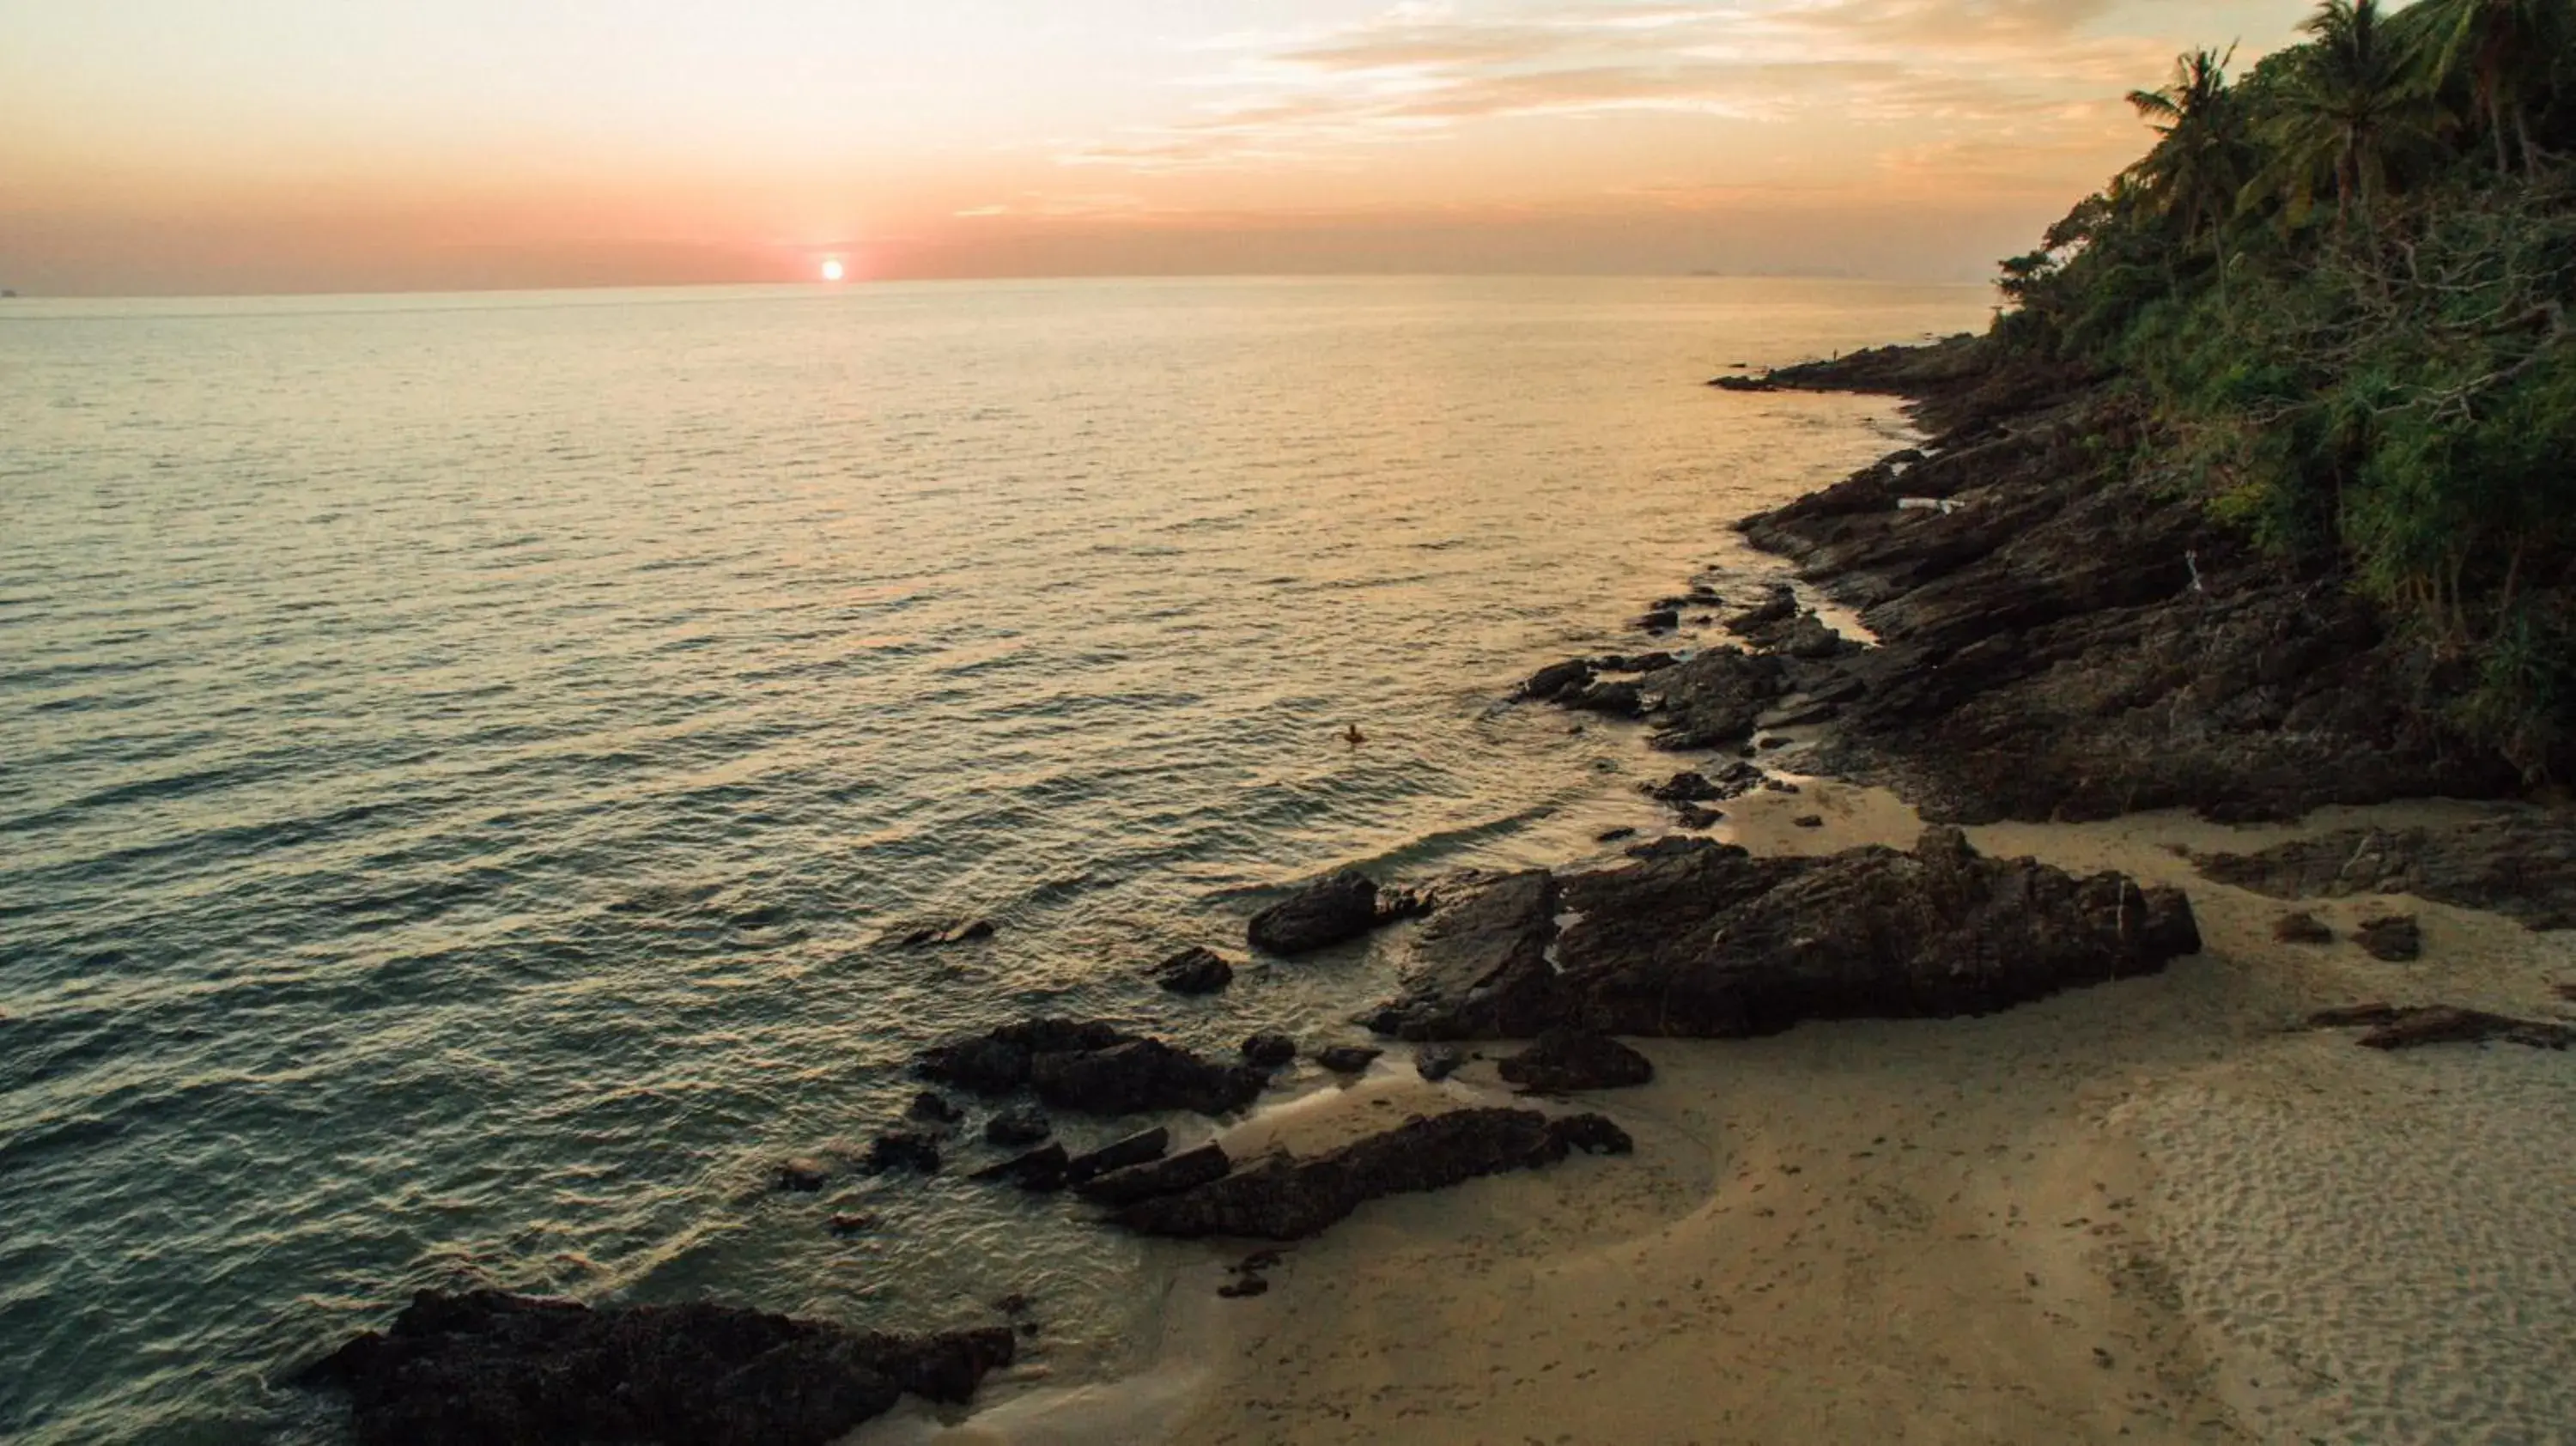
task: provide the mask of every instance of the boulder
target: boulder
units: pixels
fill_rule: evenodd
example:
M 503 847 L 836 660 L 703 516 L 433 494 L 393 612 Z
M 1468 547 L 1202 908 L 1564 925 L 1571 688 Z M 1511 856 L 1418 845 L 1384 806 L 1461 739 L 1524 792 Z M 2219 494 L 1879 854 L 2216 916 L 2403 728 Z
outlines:
M 1415 1060 L 1418 1076 L 1427 1082 L 1437 1082 L 1448 1078 L 1466 1063 L 1466 1053 L 1455 1045 L 1436 1044 L 1423 1047 L 1416 1052 Z
M 1720 799 L 1728 796 L 1721 787 L 1697 771 L 1682 771 L 1661 784 L 1640 786 L 1655 800 L 1667 802 L 1702 802 Z
M 921 1091 L 916 1094 L 907 1109 L 906 1118 L 928 1124 L 944 1126 L 953 1125 L 963 1120 L 965 1112 L 937 1093 L 930 1091 Z
M 1265 1070 L 1275 1069 L 1293 1062 L 1297 1055 L 1298 1048 L 1293 1038 L 1280 1033 L 1257 1033 L 1247 1038 L 1241 1046 L 1240 1052 L 1245 1061 L 1253 1067 Z
M 1014 1184 L 1025 1190 L 1043 1193 L 1060 1190 L 1066 1182 L 1069 1157 L 1060 1143 L 1050 1143 L 1044 1146 L 974 1172 L 969 1178 L 977 1182 Z
M 1351 1074 L 1363 1072 L 1383 1054 L 1382 1050 L 1360 1046 L 1343 1045 L 1325 1048 L 1316 1054 L 1315 1059 L 1323 1068 L 1336 1073 Z
M 1190 1151 L 1108 1172 L 1074 1185 L 1075 1193 L 1097 1204 L 1116 1208 L 1131 1205 L 1150 1198 L 1182 1192 L 1224 1177 L 1232 1169 L 1230 1160 L 1218 1145 L 1211 1143 Z
M 1662 633 L 1674 631 L 1679 625 L 1679 615 L 1676 610 L 1668 608 L 1656 608 L 1641 615 L 1634 621 L 1634 627 L 1650 633 Z
M 1772 655 L 1752 655 L 1730 646 L 1705 649 L 1687 661 L 1654 676 L 1662 699 L 1652 746 L 1670 751 L 1696 751 L 1729 748 L 1749 737 L 1759 719 L 1790 689 L 1784 660 Z
M 1164 990 L 1185 995 L 1203 995 L 1223 990 L 1233 981 L 1233 968 L 1224 958 L 1204 947 L 1192 947 L 1167 958 L 1154 968 L 1153 977 Z
M 1800 609 L 1794 590 L 1785 583 L 1772 583 L 1765 588 L 1761 601 L 1727 619 L 1724 625 L 1728 632 L 1741 636 L 1758 635 L 1775 626 L 1797 617 Z
M 1534 700 L 1549 700 L 1571 691 L 1578 691 L 1591 683 L 1593 676 L 1593 665 L 1586 660 L 1576 659 L 1550 666 L 1533 675 L 1522 687 L 1523 697 Z
M 906 1392 L 946 1405 L 967 1403 L 985 1374 L 1013 1361 L 1016 1340 L 1007 1327 L 919 1336 L 854 1331 L 838 1325 L 707 1303 L 590 1308 L 574 1302 L 483 1291 L 455 1294 L 423 1290 L 383 1333 L 366 1331 L 299 1376 L 299 1384 L 347 1392 L 357 1446 L 534 1446 L 554 1442 L 725 1443 L 824 1446 L 888 1409 Z
M 1021 1104 L 1002 1110 L 987 1122 L 983 1134 L 988 1143 L 1005 1146 L 1031 1145 L 1047 1139 L 1052 1132 L 1052 1123 L 1042 1110 L 1033 1105 Z
M 2356 927 L 2355 940 L 2363 950 L 2379 960 L 2390 962 L 2406 962 L 2416 960 L 2421 954 L 2420 927 L 2413 915 L 2396 915 L 2365 920 Z
M 1516 876 L 1510 894 L 1461 895 L 1456 908 L 1476 907 L 1479 927 L 1443 934 L 1441 912 L 1425 925 L 1398 998 L 1369 1016 L 1372 1028 L 1413 1040 L 1529 1037 L 1559 1026 L 1625 1035 L 1727 1037 L 1772 1033 L 1809 1018 L 1930 1017 L 1991 1012 L 2066 989 L 2154 972 L 2200 945 L 2188 900 L 2176 889 L 2143 887 L 2117 873 L 2078 878 L 2028 859 L 1998 860 L 1978 856 L 1955 829 L 1931 828 L 1911 854 L 1874 846 L 1815 857 L 1754 857 L 1743 849 L 1696 840 L 1632 850 L 1636 863 L 1559 879 Z M 1577 916 L 1560 934 L 1553 923 L 1560 910 Z
M 1342 870 L 1297 889 L 1291 896 L 1253 915 L 1246 930 L 1252 948 L 1277 955 L 1291 956 L 1325 948 L 1366 934 L 1379 923 L 1376 882 L 1353 870 Z
M 1417 1119 L 1320 1156 L 1301 1160 L 1282 1154 L 1193 1189 L 1140 1202 L 1113 1213 L 1115 1223 L 1148 1234 L 1184 1237 L 1227 1236 L 1291 1241 L 1317 1234 L 1373 1198 L 1447 1187 L 1478 1176 L 1543 1166 L 1562 1160 L 1573 1147 L 1593 1153 L 1626 1153 L 1633 1147 L 1627 1135 L 1598 1115 L 1555 1118 L 1530 1110 L 1483 1107 Z
M 1499 1062 L 1498 1072 L 1505 1081 L 1521 1086 L 1526 1092 L 1556 1093 L 1642 1085 L 1653 1080 L 1653 1065 L 1643 1054 L 1610 1036 L 1579 1030 L 1558 1029 L 1544 1033 L 1528 1048 Z
M 831 1169 L 825 1163 L 812 1157 L 795 1157 L 778 1163 L 774 1168 L 773 1181 L 775 1189 L 785 1192 L 800 1193 L 818 1193 L 828 1181 Z
M 1032 1057 L 1031 1084 L 1038 1097 L 1048 1105 L 1101 1115 L 1122 1115 L 1181 1109 L 1215 1116 L 1244 1108 L 1267 1084 L 1262 1072 L 1243 1065 L 1220 1065 L 1150 1037 L 1095 1051 L 1038 1054 Z
M 1169 1146 L 1169 1130 L 1159 1126 L 1149 1130 L 1126 1137 L 1101 1148 L 1073 1158 L 1068 1162 L 1065 1173 L 1066 1181 L 1077 1186 L 1100 1175 L 1163 1158 Z
M 926 1131 L 898 1130 L 880 1134 L 873 1140 L 860 1168 L 864 1173 L 875 1175 L 900 1170 L 906 1170 L 926 1175 L 938 1173 L 942 1163 L 936 1135 Z
M 915 1065 L 915 1073 L 989 1095 L 1031 1088 L 1047 1105 L 1113 1116 L 1181 1108 L 1214 1115 L 1242 1108 L 1263 1088 L 1263 1075 L 1247 1066 L 1217 1064 L 1157 1039 L 1129 1035 L 1103 1023 L 1057 1019 L 1038 1019 L 1005 1025 L 989 1032 L 932 1047 Z
M 2287 914 L 2276 921 L 2272 932 L 2275 939 L 2282 942 L 2316 945 L 2329 944 L 2336 938 L 2332 929 L 2309 913 L 2300 911 Z

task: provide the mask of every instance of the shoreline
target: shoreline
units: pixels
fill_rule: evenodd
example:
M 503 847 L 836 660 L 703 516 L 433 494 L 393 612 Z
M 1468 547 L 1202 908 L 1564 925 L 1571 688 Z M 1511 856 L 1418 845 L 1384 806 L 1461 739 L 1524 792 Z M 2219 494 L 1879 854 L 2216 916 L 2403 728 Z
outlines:
M 2295 1028 L 2308 1012 L 2363 997 L 2547 1012 L 2565 959 L 2546 937 L 2490 913 L 2380 895 L 2310 904 L 2339 936 L 2392 903 L 2414 907 L 2447 970 L 2401 976 L 2341 942 L 2324 952 L 2271 937 L 2287 903 L 2207 879 L 2182 852 L 2244 852 L 2357 827 L 2437 829 L 2499 816 L 2492 805 L 2452 800 L 2307 807 L 2296 822 L 2124 811 L 2102 821 L 1979 821 L 1969 832 L 1979 851 L 2124 872 L 2188 890 L 2208 933 L 2205 949 L 2167 971 L 1963 1020 L 1811 1022 L 1761 1040 L 1649 1041 L 1659 1078 L 1637 1090 L 1579 1096 L 1639 1132 L 1640 1154 L 1606 1169 L 1501 1177 L 1379 1206 L 1296 1250 L 1269 1299 L 1235 1304 L 1249 1339 L 1172 1338 L 1145 1380 L 1194 1383 L 1135 1417 L 1119 1413 L 1120 1382 L 1081 1388 L 1085 1413 L 976 1413 L 955 1429 L 872 1427 L 854 1441 L 1362 1441 L 1392 1425 L 1421 1440 L 2136 1440 L 2401 1439 L 2435 1422 L 2563 1421 L 2575 1351 L 2500 1352 L 2493 1320 L 2473 1340 L 2491 1401 L 2460 1390 L 2410 1416 L 2418 1359 L 2457 1350 L 2458 1279 L 2470 1278 L 2554 1322 L 2518 1343 L 2576 1340 L 2565 1297 L 2509 1285 L 2516 1263 L 2568 1256 L 2544 1216 L 2498 1221 L 2475 1202 L 2533 1198 L 2530 1181 L 2401 1129 L 2373 1175 L 2273 1168 L 2297 1156 L 2301 1099 L 2361 1094 L 2383 1127 L 2443 1096 L 2492 1094 L 2499 1065 L 2515 1086 L 2576 1104 L 2568 1057 L 2495 1048 L 2404 1058 L 2351 1048 L 2348 1036 Z M 1757 792 L 1729 805 L 1727 836 L 1760 854 L 1828 854 L 1867 843 L 1904 848 L 1924 816 L 1883 787 L 1800 774 L 1798 795 Z M 2351 1261 L 2300 1237 L 2306 1212 L 2354 1229 L 2384 1188 L 2460 1215 L 2381 1231 L 2394 1260 Z M 2332 1278 L 2359 1263 L 2440 1307 L 2357 1301 Z M 2576 1128 L 2522 1112 L 2507 1127 L 2546 1132 L 2559 1163 L 2576 1157 Z M 1865 623 L 1870 600 L 1825 578 L 1820 601 Z M 1295 1108 L 1332 1110 L 1384 1081 L 1384 1063 L 1369 1084 L 1301 1097 Z M 1214 1261 L 1171 1265 L 1167 1288 L 1185 1295 Z M 1787 754 L 1834 758 L 1830 722 Z M 2177 1257 L 2226 1242 L 2224 1270 Z M 2245 1241 L 2247 1220 L 2268 1214 L 2277 1242 Z M 2542 1178 L 2576 1190 L 2563 1162 Z
M 2356 827 L 2436 828 L 2498 815 L 2460 802 L 2301 808 L 2302 823 L 2266 819 L 2261 807 L 2216 823 L 2170 811 L 1958 807 L 1956 777 L 1922 809 L 1880 784 L 1919 781 L 1877 700 L 1907 695 L 1926 648 L 1903 598 L 1799 565 L 1801 589 L 1767 584 L 1750 628 L 1717 619 L 1746 602 L 1742 578 L 1696 582 L 1658 641 L 1701 646 L 1679 658 L 1586 662 L 1575 707 L 1640 722 L 1679 765 L 1742 753 L 1774 784 L 1725 797 L 1722 835 L 1765 861 L 1874 850 L 1903 863 L 1931 820 L 1967 824 L 1974 853 L 2188 895 L 2202 931 L 2196 951 L 2134 977 L 2061 978 L 2013 1007 L 1897 1009 L 1936 1017 L 1809 1020 L 1752 1037 L 1642 1040 L 1654 1081 L 1631 1089 L 1577 1091 L 1565 1107 L 1596 1110 L 1627 1130 L 1637 1153 L 1489 1176 L 1427 1194 L 1399 1194 L 1288 1247 L 1265 1297 L 1221 1301 L 1226 1261 L 1246 1247 L 1171 1243 L 1148 1248 L 1160 1343 L 1140 1370 L 1110 1380 L 1055 1382 L 1043 1356 L 995 1369 L 972 1410 L 910 1398 L 845 1438 L 856 1443 L 1407 1440 L 2268 1440 L 2289 1430 L 2405 1437 L 2410 1364 L 2447 1344 L 2439 1328 L 2464 1308 L 2443 1282 L 2498 1282 L 2514 1304 L 2503 1323 L 2486 1322 L 2474 1365 L 2497 1399 L 2456 1392 L 2440 1408 L 2510 1430 L 2517 1411 L 2576 1413 L 2576 1362 L 2565 1347 L 2520 1375 L 2498 1350 L 2542 1324 L 2576 1342 L 2576 1294 L 2511 1295 L 2513 1261 L 2576 1259 L 2545 1208 L 2510 1219 L 2470 1209 L 2458 1221 L 2380 1237 L 2421 1272 L 2381 1283 L 2399 1295 L 2442 1299 L 2451 1316 L 2403 1310 L 2338 1295 L 2354 1262 L 2295 1249 L 2302 1210 L 2326 1206 L 2347 1234 L 2367 1228 L 2370 1198 L 2338 1199 L 2337 1188 L 2397 1184 L 2438 1206 L 2576 1189 L 2576 1082 L 2567 1055 L 2502 1073 L 2528 1101 L 2512 1175 L 2432 1135 L 2375 1156 L 2367 1177 L 2301 1159 L 2297 1123 L 2307 1098 L 2375 1097 L 2418 1107 L 2445 1094 L 2473 1101 L 2493 1093 L 2489 1052 L 2449 1051 L 2448 1062 L 2354 1050 L 2347 1035 L 2295 1029 L 2308 1013 L 2365 999 L 2547 1014 L 2562 960 L 2546 940 L 2491 915 L 2420 902 L 2429 955 L 2449 968 L 2396 977 L 2345 942 L 2321 953 L 2270 934 L 2291 905 L 2206 877 L 2194 856 L 2243 852 Z M 1379 1131 L 1410 1114 L 1514 1104 L 1491 1044 L 1449 1081 L 1419 1080 L 1403 1044 L 1367 1070 L 1294 1096 L 1266 1097 L 1240 1122 L 1189 1126 L 1175 1149 L 1225 1141 L 1235 1162 L 1285 1137 L 1303 1158 Z M 1937 477 L 1955 451 L 1936 440 L 1739 526 L 1875 515 L 1819 509 L 1856 489 L 1936 540 L 1980 527 L 1989 498 L 1965 490 L 1964 523 L 1944 509 L 1898 510 L 1897 480 Z M 2340 938 L 2386 902 L 2379 897 L 2310 903 Z M 1748 685 L 1722 639 L 1731 631 L 1779 662 Z M 1867 637 L 1871 646 L 1808 649 L 1817 628 Z M 2325 1323 L 2312 1349 L 2282 1300 Z M 1616 852 L 1562 870 L 1639 868 Z M 1428 926 L 1403 923 L 1387 946 L 1408 951 Z M 2237 1238 L 2257 1218 L 2281 1243 Z

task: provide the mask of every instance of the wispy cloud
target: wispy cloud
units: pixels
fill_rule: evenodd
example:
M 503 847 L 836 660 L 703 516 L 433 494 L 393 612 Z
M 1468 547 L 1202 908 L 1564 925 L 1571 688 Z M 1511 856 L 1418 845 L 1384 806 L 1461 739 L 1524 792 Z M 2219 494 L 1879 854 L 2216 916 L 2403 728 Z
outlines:
M 1193 82 L 1201 98 L 1182 120 L 1069 145 L 1059 157 L 1068 164 L 1157 171 L 1283 163 L 1328 164 L 1368 148 L 1443 136 L 1475 121 L 1524 116 L 1599 117 L 1651 111 L 1770 123 L 1817 115 L 1864 124 L 1919 122 L 2023 128 L 2065 119 L 2071 101 L 2106 94 L 2153 72 L 2162 54 L 2157 42 L 2100 31 L 2113 0 L 1739 0 L 1699 5 L 1623 3 L 1497 15 L 1444 4 L 1403 4 L 1363 23 L 1301 33 L 1234 37 L 1216 49 L 1217 68 Z

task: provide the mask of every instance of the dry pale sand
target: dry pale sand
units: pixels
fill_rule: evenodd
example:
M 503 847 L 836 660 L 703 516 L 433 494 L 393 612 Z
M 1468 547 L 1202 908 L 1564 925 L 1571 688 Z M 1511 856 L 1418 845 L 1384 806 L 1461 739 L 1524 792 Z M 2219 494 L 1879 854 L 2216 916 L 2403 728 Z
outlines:
M 867 1442 L 1735 1442 L 2576 1441 L 2576 1054 L 2459 1045 L 2391 1055 L 2288 1027 L 2309 1008 L 2370 998 L 2467 1003 L 2554 1018 L 2553 981 L 2576 980 L 2569 939 L 2414 900 L 2331 901 L 2312 910 L 2341 930 L 2396 901 L 2424 920 L 2425 961 L 2382 965 L 2346 944 L 2304 949 L 2269 937 L 2285 905 L 2201 880 L 2170 846 L 2254 848 L 2294 833 L 2150 814 L 2099 825 L 1972 829 L 1979 847 L 2189 887 L 2208 951 L 2169 970 L 1982 1019 L 1813 1025 L 1757 1042 L 1649 1041 L 1656 1083 L 1581 1101 L 1630 1127 L 1639 1152 L 1380 1203 L 1288 1254 L 1267 1297 L 1219 1302 L 1212 1293 L 1232 1252 L 1172 1247 L 1159 1363 L 1134 1379 L 1064 1390 L 1030 1366 L 960 1425 L 914 1411 L 862 1433 Z M 1730 805 L 1736 838 L 1761 851 L 1826 851 L 1865 841 L 1910 844 L 1918 822 L 1888 794 L 1810 781 L 1801 795 L 1759 795 Z M 1309 1146 L 1499 1090 L 1485 1062 L 1435 1089 L 1397 1060 L 1360 1086 L 1308 1099 L 1244 1128 Z M 2319 813 L 2303 830 L 2467 815 L 2438 805 Z

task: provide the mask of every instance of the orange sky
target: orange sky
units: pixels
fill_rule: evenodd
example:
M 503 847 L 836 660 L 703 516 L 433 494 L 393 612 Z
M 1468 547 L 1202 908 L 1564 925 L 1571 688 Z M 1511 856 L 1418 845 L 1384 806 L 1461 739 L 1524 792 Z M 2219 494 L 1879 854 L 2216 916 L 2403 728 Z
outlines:
M 2181 46 L 2242 40 L 2247 58 L 2286 40 L 2306 0 L 1600 0 L 1473 0 L 1397 4 L 1307 0 L 459 0 L 433 5 L 351 0 L 0 0 L 0 285 L 45 294 L 407 289 L 811 278 L 825 257 L 845 257 L 854 276 L 1326 271 L 1801 271 L 1972 280 L 2138 152 L 2146 136 L 2118 97 L 2158 81 Z

